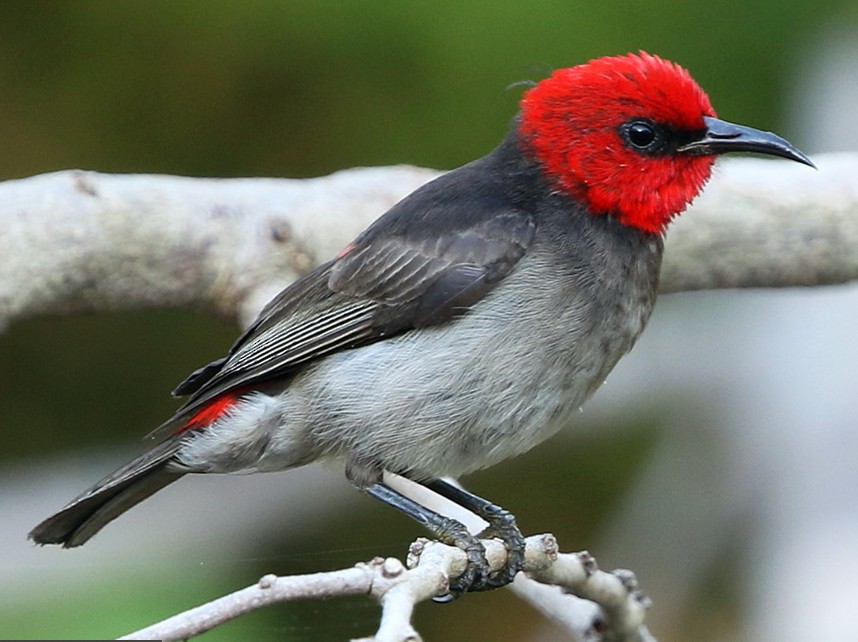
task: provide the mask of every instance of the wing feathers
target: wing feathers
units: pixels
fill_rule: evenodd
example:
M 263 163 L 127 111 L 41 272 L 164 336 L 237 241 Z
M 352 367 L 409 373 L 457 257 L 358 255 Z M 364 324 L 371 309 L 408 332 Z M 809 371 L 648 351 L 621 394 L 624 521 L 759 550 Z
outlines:
M 345 306 L 328 309 L 313 315 L 308 319 L 289 319 L 271 327 L 257 336 L 245 342 L 237 353 L 227 361 L 219 374 L 226 375 L 245 370 L 254 370 L 267 363 L 265 370 L 275 369 L 280 365 L 296 365 L 319 344 L 329 346 L 340 338 L 344 340 L 370 325 L 373 311 L 379 306 L 375 301 L 358 301 Z
M 278 295 L 266 306 L 255 323 L 236 341 L 226 359 L 214 362 L 194 373 L 176 389 L 178 393 L 193 394 L 179 414 L 191 413 L 224 391 L 288 376 L 298 366 L 333 352 L 375 342 L 407 330 L 446 322 L 466 312 L 511 271 L 533 241 L 536 227 L 530 214 L 516 208 L 503 183 L 482 187 L 483 199 L 469 199 L 473 187 L 467 178 L 478 168 L 473 164 L 438 179 L 399 203 L 355 240 L 337 258 L 311 272 Z

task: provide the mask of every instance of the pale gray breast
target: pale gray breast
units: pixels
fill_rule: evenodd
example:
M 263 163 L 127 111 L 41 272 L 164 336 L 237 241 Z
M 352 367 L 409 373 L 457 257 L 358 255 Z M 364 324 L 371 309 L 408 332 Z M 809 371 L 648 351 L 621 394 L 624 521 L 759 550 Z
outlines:
M 450 324 L 409 333 L 393 339 L 334 355 L 309 368 L 314 376 L 296 379 L 294 388 L 313 409 L 310 415 L 322 419 L 307 427 L 322 451 L 380 464 L 390 469 L 427 476 L 465 473 L 526 451 L 560 428 L 602 382 L 616 362 L 633 345 L 652 309 L 661 243 L 642 243 L 635 253 L 618 254 L 601 246 L 585 259 L 574 259 L 558 269 L 557 256 L 549 252 L 529 252 L 500 286 L 463 317 Z

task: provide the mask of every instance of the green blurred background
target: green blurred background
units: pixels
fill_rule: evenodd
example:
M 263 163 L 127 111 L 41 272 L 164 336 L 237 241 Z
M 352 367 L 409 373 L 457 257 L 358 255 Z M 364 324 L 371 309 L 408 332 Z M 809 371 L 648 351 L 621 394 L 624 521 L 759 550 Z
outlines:
M 522 89 L 512 85 L 597 56 L 644 49 L 682 63 L 708 91 L 720 116 L 782 133 L 801 147 L 802 132 L 788 130 L 783 106 L 792 71 L 813 33 L 834 18 L 855 19 L 855 2 L 718 1 L 699 3 L 669 0 L 439 2 L 212 0 L 188 2 L 102 0 L 58 3 L 4 2 L 0 6 L 0 179 L 10 179 L 65 168 L 225 177 L 248 176 L 308 177 L 351 166 L 405 163 L 450 169 L 486 152 L 502 137 Z M 237 328 L 183 311 L 153 312 L 36 320 L 10 327 L 0 339 L 0 402 L 4 411 L 4 463 L 7 467 L 74 449 L 129 445 L 176 407 L 167 393 L 190 370 L 223 352 Z M 401 554 L 417 529 L 364 500 L 356 512 L 286 548 L 274 541 L 213 561 L 202 541 L 198 560 L 89 589 L 68 586 L 60 598 L 41 595 L 0 606 L 0 637 L 113 637 L 252 581 L 265 572 L 292 573 L 339 567 L 376 554 Z M 527 531 L 555 531 L 565 547 L 584 548 L 658 438 L 659 399 L 622 429 L 597 438 L 591 430 L 570 451 L 547 446 L 508 467 L 473 476 L 469 484 L 515 510 Z M 365 599 L 271 608 L 203 637 L 209 640 L 343 639 L 371 634 L 378 610 Z M 426 639 L 549 639 L 558 632 L 509 594 L 480 595 L 449 606 L 421 605 L 416 623 Z M 726 565 L 720 564 L 703 596 L 684 612 L 662 615 L 662 639 L 728 640 L 742 631 Z M 558 524 L 550 490 L 562 495 L 568 523 Z

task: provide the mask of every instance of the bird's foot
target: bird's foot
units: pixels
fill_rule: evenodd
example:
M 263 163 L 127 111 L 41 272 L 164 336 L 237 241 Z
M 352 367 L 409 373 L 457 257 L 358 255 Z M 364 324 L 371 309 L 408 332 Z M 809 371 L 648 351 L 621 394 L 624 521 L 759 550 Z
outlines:
M 464 525 L 454 519 L 448 519 L 443 526 L 435 532 L 436 537 L 444 544 L 457 547 L 465 553 L 467 562 L 465 570 L 449 584 L 447 593 L 433 598 L 434 602 L 443 603 L 449 602 L 459 597 L 466 592 L 488 590 L 490 568 L 485 553 L 485 548 L 478 538 L 470 533 Z
M 488 523 L 488 527 L 476 537 L 481 538 L 496 538 L 501 540 L 507 549 L 507 560 L 502 568 L 490 574 L 486 573 L 484 581 L 476 581 L 466 590 L 471 591 L 483 591 L 502 587 L 512 582 L 524 564 L 525 539 L 517 526 L 514 515 L 498 505 L 443 480 L 436 480 L 425 485 L 432 490 L 473 512 Z
M 517 526 L 514 515 L 497 505 L 487 506 L 481 517 L 489 521 L 489 526 L 479 534 L 479 538 L 499 538 L 507 549 L 507 558 L 503 567 L 486 578 L 485 587 L 477 590 L 488 590 L 505 586 L 513 581 L 518 572 L 523 568 L 525 559 L 525 538 Z
M 451 583 L 447 594 L 435 598 L 435 602 L 449 602 L 467 592 L 485 591 L 503 587 L 512 582 L 524 564 L 525 539 L 517 526 L 513 515 L 501 507 L 492 504 L 484 506 L 480 515 L 491 524 L 477 536 L 470 534 L 464 526 L 454 520 L 450 520 L 452 528 L 436 533 L 440 541 L 459 548 L 465 552 L 467 557 L 467 566 L 465 571 Z M 505 564 L 499 570 L 491 572 L 485 554 L 485 549 L 479 539 L 496 538 L 502 541 L 507 550 L 507 558 Z
M 441 543 L 459 548 L 466 554 L 466 568 L 461 574 L 450 582 L 447 593 L 434 599 L 439 602 L 448 602 L 467 592 L 491 590 L 509 584 L 523 567 L 525 540 L 517 526 L 513 515 L 504 509 L 465 490 L 441 480 L 425 483 L 426 487 L 471 511 L 488 522 L 489 526 L 480 536 L 501 539 L 508 552 L 506 562 L 499 570 L 492 572 L 486 558 L 485 549 L 479 536 L 471 534 L 461 522 L 435 512 L 374 478 L 364 480 L 364 492 L 403 512 L 428 528 Z

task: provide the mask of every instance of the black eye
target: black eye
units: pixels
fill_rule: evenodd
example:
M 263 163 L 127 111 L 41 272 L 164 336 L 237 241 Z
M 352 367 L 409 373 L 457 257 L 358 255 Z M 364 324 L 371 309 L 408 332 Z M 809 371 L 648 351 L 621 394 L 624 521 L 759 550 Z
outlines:
M 646 122 L 638 121 L 633 121 L 627 125 L 626 132 L 630 143 L 635 147 L 641 149 L 647 149 L 653 144 L 656 138 L 656 132 L 652 125 Z

